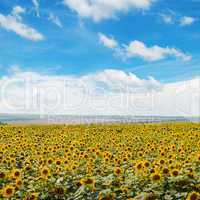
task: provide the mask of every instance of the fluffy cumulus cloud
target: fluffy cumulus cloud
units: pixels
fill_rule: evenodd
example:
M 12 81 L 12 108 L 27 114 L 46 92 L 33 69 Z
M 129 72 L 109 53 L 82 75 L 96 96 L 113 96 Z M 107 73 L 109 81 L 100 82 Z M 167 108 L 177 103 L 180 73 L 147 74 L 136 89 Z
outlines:
M 155 0 L 105 0 L 64 0 L 65 5 L 66 5 L 71 9 L 76 12 L 79 16 L 87 18 L 91 18 L 95 21 L 98 21 L 115 17 L 118 12 L 128 12 L 128 11 L 137 9 L 138 10 L 144 10 L 148 9 Z
M 109 37 L 101 33 L 99 35 L 99 39 L 100 43 L 106 47 L 114 50 L 115 55 L 122 57 L 122 59 L 132 58 L 134 57 L 138 57 L 148 61 L 157 61 L 165 58 L 171 56 L 182 59 L 182 60 L 186 61 L 191 60 L 191 56 L 190 56 L 175 48 L 165 47 L 161 47 L 157 45 L 152 46 L 148 47 L 146 44 L 141 41 L 135 40 L 130 42 L 128 45 L 123 45 L 125 44 L 119 45 L 119 44 L 113 37 Z
M 181 17 L 180 21 L 180 25 L 183 26 L 187 26 L 193 24 L 195 22 L 195 18 L 188 16 L 185 16 Z
M 104 45 L 106 47 L 112 49 L 116 48 L 118 45 L 118 43 L 113 37 L 109 37 L 104 34 L 100 33 L 99 34 L 99 39 L 100 43 Z
M 125 53 L 127 57 L 140 57 L 148 61 L 155 61 L 163 59 L 167 57 L 168 56 L 172 56 L 186 60 L 186 61 L 191 59 L 191 57 L 178 50 L 174 48 L 165 47 L 165 48 L 155 45 L 151 47 L 149 47 L 142 42 L 140 41 L 134 40 L 136 41 L 132 41 L 129 45 L 125 46 Z
M 96 74 L 89 75 L 82 77 L 83 81 L 89 83 L 93 82 L 92 83 L 91 85 L 95 88 L 96 86 L 100 86 L 104 91 L 108 91 L 115 92 L 113 91 L 119 92 L 123 92 L 123 93 L 139 91 L 141 92 L 153 90 L 159 90 L 163 87 L 162 86 L 159 82 L 152 77 L 150 77 L 147 79 L 142 79 L 138 78 L 135 74 L 131 73 L 128 73 L 128 74 L 123 71 L 119 70 L 108 69 L 101 72 L 100 72 Z
M 132 73 L 125 73 L 125 71 L 109 69 L 100 72 L 77 77 L 67 75 L 63 76 L 49 75 L 44 75 L 34 72 L 24 72 L 14 68 L 9 76 L 1 77 L 0 82 L 0 113 L 26 113 L 49 114 L 69 114 L 84 115 L 88 114 L 92 115 L 97 114 L 105 115 L 109 114 L 116 115 L 170 115 L 191 116 L 200 114 L 199 102 L 200 100 L 200 78 L 195 78 L 191 80 L 167 84 L 163 84 L 151 77 L 143 80 Z
M 15 6 L 17 7 L 14 7 L 10 15 L 4 15 L 0 13 L 0 27 L 1 27 L 9 31 L 10 31 L 14 32 L 22 37 L 26 38 L 27 39 L 35 41 L 39 41 L 44 39 L 44 36 L 36 30 L 23 22 L 22 18 L 20 14 L 24 13 L 25 11 L 25 9 L 19 6 Z

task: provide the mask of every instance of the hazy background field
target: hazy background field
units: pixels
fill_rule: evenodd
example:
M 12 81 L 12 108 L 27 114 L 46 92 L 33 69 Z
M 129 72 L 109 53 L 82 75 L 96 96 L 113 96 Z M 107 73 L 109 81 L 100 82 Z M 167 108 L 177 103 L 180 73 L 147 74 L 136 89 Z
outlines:
M 39 115 L 17 115 L 5 114 L 1 114 L 0 117 L 0 122 L 4 123 L 13 124 L 84 124 L 99 123 L 97 124 L 106 123 L 144 123 L 165 122 L 174 122 L 178 121 L 183 122 L 200 122 L 200 117 L 173 117 L 167 116 L 169 117 L 157 116 L 132 116 L 106 115 L 108 116 L 98 115 L 93 116 L 91 115 Z

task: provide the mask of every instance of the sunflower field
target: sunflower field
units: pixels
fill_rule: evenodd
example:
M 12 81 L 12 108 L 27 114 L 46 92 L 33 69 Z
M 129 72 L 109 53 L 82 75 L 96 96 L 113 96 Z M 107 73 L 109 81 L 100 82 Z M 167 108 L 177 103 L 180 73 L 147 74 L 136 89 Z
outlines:
M 200 124 L 196 123 L 162 123 L 164 124 L 98 125 L 1 125 L 0 127 L 0 199 L 37 200 L 35 199 L 48 200 L 64 199 L 69 200 L 119 200 L 157 200 L 200 200 Z

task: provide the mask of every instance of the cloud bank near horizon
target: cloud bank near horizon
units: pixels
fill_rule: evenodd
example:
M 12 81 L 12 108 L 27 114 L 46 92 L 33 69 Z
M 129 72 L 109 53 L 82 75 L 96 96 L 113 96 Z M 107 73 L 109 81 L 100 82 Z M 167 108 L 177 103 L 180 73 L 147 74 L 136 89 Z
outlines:
M 142 79 L 131 73 L 127 73 L 121 70 L 107 69 L 103 71 L 80 76 L 75 76 L 67 75 L 63 76 L 49 75 L 44 75 L 37 72 L 27 71 L 21 71 L 19 67 L 16 71 L 16 66 L 8 76 L 4 76 L 0 78 L 0 89 L 1 93 L 0 98 L 0 113 L 13 113 L 17 114 L 21 113 L 44 114 L 64 114 L 87 115 L 151 115 L 174 116 L 200 116 L 200 78 L 198 77 L 186 81 L 162 84 L 153 77 L 149 77 L 146 79 Z

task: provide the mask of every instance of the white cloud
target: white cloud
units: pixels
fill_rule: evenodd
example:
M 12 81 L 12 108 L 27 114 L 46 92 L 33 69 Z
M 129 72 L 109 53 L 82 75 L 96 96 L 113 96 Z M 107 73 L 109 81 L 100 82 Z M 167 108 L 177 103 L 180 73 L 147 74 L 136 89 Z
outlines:
M 173 22 L 173 16 L 171 15 L 165 14 L 161 14 L 161 16 L 163 20 L 166 24 L 172 24 Z
M 44 75 L 34 72 L 25 72 L 18 70 L 8 76 L 0 77 L 0 113 L 23 113 L 54 114 L 71 114 L 84 115 L 88 114 L 93 115 L 99 114 L 104 115 L 110 114 L 115 115 L 159 115 L 182 116 L 187 116 L 200 115 L 200 79 L 199 77 L 186 81 L 163 84 L 152 78 L 142 79 L 131 73 L 125 73 L 124 71 L 109 69 L 100 72 L 77 77 L 67 75 L 63 76 L 49 75 Z
M 15 6 L 12 11 L 12 15 L 14 16 L 20 20 L 21 20 L 21 18 L 20 14 L 24 13 L 27 11 L 25 9 L 20 6 Z
M 162 19 L 165 22 L 163 23 L 170 24 L 179 24 L 181 26 L 188 26 L 192 24 L 196 21 L 196 19 L 190 16 L 178 16 L 175 12 L 171 11 L 168 12 L 170 13 L 165 14 L 167 13 L 161 13 L 160 15 Z
M 66 5 L 71 9 L 76 12 L 79 16 L 87 18 L 91 18 L 95 21 L 98 21 L 115 17 L 118 12 L 128 12 L 128 11 L 137 9 L 138 10 L 144 10 L 148 9 L 155 0 L 105 0 L 92 0 L 94 1 L 88 0 L 64 0 L 65 5 Z
M 52 13 L 51 14 L 50 12 L 49 17 L 48 19 L 53 23 L 59 27 L 62 28 L 63 26 L 59 18 Z
M 34 6 L 34 8 L 36 12 L 37 17 L 40 17 L 39 10 L 39 1 L 37 0 L 32 0 L 32 2 Z
M 118 46 L 118 42 L 112 37 L 109 37 L 101 33 L 99 33 L 99 39 L 100 43 L 104 45 L 106 47 L 112 49 L 116 48 Z
M 143 42 L 135 40 L 136 41 L 132 41 L 129 45 L 125 46 L 125 56 L 130 57 L 140 57 L 146 60 L 151 61 L 155 61 L 163 59 L 167 57 L 168 56 L 172 56 L 186 60 L 186 61 L 191 59 L 191 57 L 176 49 L 167 47 L 165 48 L 155 45 L 151 47 L 146 46 Z
M 195 22 L 195 18 L 188 16 L 185 16 L 181 17 L 180 21 L 180 25 L 183 26 L 187 26 L 193 24 Z
M 111 69 L 107 69 L 102 72 L 85 76 L 82 77 L 82 80 L 87 83 L 91 83 L 92 81 L 92 85 L 99 86 L 100 86 L 104 89 L 110 91 L 124 92 L 139 91 L 144 91 L 157 90 L 161 89 L 162 85 L 157 81 L 154 78 L 150 77 L 147 79 L 142 79 L 138 78 L 135 74 L 131 73 L 125 73 L 124 71 Z
M 113 37 L 109 37 L 101 33 L 99 35 L 100 43 L 104 45 L 106 47 L 114 50 L 115 55 L 120 57 L 125 60 L 125 59 L 129 58 L 138 57 L 148 61 L 157 61 L 165 58 L 171 56 L 182 59 L 182 60 L 186 61 L 191 60 L 191 56 L 187 55 L 181 51 L 175 48 L 163 47 L 156 45 L 149 47 L 144 43 L 140 41 L 136 40 L 132 41 L 127 45 L 119 45 L 119 44 Z
M 155 105 L 154 108 L 156 113 L 159 113 L 167 115 L 180 116 L 200 116 L 200 77 L 197 77 L 190 80 L 177 82 L 173 83 L 169 83 L 164 85 L 162 92 L 158 92 L 154 97 L 154 101 Z
M 44 36 L 36 30 L 33 28 L 23 23 L 22 19 L 20 15 L 20 14 L 25 12 L 25 9 L 24 9 L 19 6 L 15 6 L 17 7 L 14 7 L 11 13 L 12 14 L 10 14 L 6 16 L 0 13 L 0 27 L 1 27 L 9 31 L 12 31 L 24 38 L 35 41 L 43 40 L 44 38 Z

